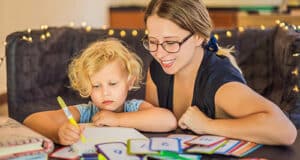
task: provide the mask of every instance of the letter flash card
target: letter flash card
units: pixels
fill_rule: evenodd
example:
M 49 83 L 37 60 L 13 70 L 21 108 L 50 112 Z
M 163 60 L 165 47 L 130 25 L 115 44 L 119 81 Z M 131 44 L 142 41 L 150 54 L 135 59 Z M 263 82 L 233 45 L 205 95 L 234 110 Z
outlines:
M 128 155 L 127 153 L 127 149 L 125 144 L 121 142 L 113 142 L 109 143 L 101 143 L 94 146 L 96 147 L 98 152 L 102 153 L 108 160 L 126 160 L 130 159 L 131 160 L 140 160 L 140 157 L 138 156 L 132 155 Z
M 159 153 L 151 150 L 150 151 L 149 145 L 150 147 L 150 140 L 148 139 L 129 139 L 127 143 L 127 147 L 129 155 L 130 154 L 156 154 Z
M 182 151 L 180 140 L 176 138 L 159 137 L 154 137 L 150 138 L 150 149 L 156 151 L 171 151 L 181 153 Z
M 210 146 L 214 145 L 221 142 L 225 140 L 227 138 L 220 136 L 208 135 L 205 135 L 201 136 L 186 142 L 188 144 L 195 145 Z

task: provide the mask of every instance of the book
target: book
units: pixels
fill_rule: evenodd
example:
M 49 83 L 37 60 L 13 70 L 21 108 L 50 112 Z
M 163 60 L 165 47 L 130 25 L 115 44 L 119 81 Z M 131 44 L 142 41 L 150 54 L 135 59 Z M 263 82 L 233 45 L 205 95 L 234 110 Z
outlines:
M 6 117 L 0 116 L 0 138 L 1 136 L 0 143 L 0 159 L 11 159 L 24 156 L 35 155 L 41 155 L 41 153 L 49 153 L 53 151 L 54 147 L 54 146 L 53 142 L 49 139 L 34 131 L 24 125 L 9 117 Z
M 83 124 L 85 127 L 83 134 L 86 138 L 86 142 L 84 143 L 80 141 L 79 141 L 75 143 L 71 146 L 73 150 L 74 151 L 78 153 L 78 155 L 82 155 L 84 153 L 96 153 L 96 150 L 95 145 L 98 144 L 103 143 L 118 142 L 122 142 L 126 144 L 128 139 L 149 139 L 146 137 L 141 133 L 135 129 L 134 128 L 118 127 L 97 127 L 90 124 Z

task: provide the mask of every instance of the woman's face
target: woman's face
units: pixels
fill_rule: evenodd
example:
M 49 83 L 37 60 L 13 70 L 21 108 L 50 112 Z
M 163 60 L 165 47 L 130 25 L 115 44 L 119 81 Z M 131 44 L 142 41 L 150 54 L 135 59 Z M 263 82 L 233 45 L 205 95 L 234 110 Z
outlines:
M 179 26 L 169 20 L 161 18 L 156 15 L 153 15 L 148 17 L 147 21 L 147 25 L 149 44 L 155 46 L 155 44 L 163 44 L 158 46 L 157 51 L 150 52 L 155 59 L 159 62 L 163 69 L 167 74 L 175 74 L 193 63 L 193 59 L 197 48 L 200 48 L 202 40 L 201 40 L 195 36 L 188 36 L 192 34 L 192 33 L 179 27 Z M 177 42 L 181 42 L 186 39 L 180 46 L 179 51 L 175 53 L 170 53 L 164 49 L 172 48 L 172 45 Z

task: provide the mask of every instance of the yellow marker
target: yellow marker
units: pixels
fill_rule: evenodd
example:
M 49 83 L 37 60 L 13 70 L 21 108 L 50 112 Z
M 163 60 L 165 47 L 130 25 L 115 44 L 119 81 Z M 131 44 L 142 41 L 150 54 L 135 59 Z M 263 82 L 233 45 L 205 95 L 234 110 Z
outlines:
M 79 126 L 75 120 L 74 119 L 71 113 L 68 109 L 68 108 L 63 99 L 59 96 L 58 95 L 57 100 L 58 102 L 64 112 L 71 124 L 77 127 L 79 127 Z M 86 139 L 83 135 L 82 133 L 80 136 L 82 142 L 85 143 L 86 141 Z

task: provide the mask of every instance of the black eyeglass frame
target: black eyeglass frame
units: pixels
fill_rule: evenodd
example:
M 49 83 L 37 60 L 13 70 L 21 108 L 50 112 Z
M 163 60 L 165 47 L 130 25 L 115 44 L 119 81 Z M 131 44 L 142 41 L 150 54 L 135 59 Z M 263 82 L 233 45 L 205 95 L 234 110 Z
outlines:
M 151 52 L 156 52 L 158 49 L 159 44 L 166 52 L 171 53 L 175 53 L 179 52 L 182 44 L 186 42 L 189 38 L 193 36 L 193 33 L 191 33 L 187 36 L 181 41 L 179 42 L 175 41 L 173 42 L 178 44 L 178 46 L 179 46 L 177 51 L 171 52 L 167 50 L 164 46 L 165 42 L 166 43 L 171 41 L 164 41 L 161 43 L 157 43 L 156 45 L 156 49 L 154 50 L 150 50 L 149 45 L 149 40 L 147 34 L 142 40 L 142 42 L 145 49 Z

